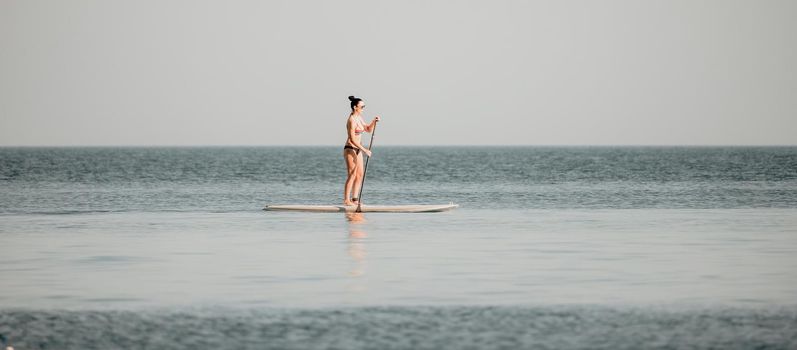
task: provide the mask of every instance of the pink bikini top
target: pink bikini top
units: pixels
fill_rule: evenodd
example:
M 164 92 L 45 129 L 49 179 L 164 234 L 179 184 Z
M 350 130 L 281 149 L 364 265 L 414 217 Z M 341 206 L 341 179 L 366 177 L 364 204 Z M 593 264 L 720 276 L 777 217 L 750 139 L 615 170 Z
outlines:
M 359 125 L 355 126 L 355 134 L 358 135 L 362 134 L 365 130 L 364 126 L 365 124 L 361 117 L 359 117 L 357 123 Z M 357 127 L 359 126 L 360 128 Z

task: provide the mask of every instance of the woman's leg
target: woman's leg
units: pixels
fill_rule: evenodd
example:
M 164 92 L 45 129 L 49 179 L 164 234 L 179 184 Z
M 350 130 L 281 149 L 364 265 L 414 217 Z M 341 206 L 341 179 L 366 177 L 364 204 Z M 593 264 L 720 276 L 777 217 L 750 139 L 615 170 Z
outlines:
M 343 153 L 347 168 L 347 176 L 344 187 L 343 205 L 352 205 L 350 198 L 356 177 L 356 169 L 357 157 L 356 153 L 352 150 L 348 149 L 344 149 Z
M 362 152 L 358 152 L 356 156 L 355 179 L 354 183 L 354 187 L 352 190 L 352 198 L 359 200 L 360 195 L 360 191 L 364 175 L 364 163 L 363 156 Z

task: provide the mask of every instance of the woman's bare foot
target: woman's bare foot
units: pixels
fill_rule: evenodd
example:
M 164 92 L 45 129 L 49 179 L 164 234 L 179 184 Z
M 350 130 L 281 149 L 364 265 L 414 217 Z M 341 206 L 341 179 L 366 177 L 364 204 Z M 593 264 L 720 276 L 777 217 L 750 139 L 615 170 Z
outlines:
M 355 203 L 351 201 L 344 201 L 343 204 L 345 206 L 350 206 L 355 205 Z

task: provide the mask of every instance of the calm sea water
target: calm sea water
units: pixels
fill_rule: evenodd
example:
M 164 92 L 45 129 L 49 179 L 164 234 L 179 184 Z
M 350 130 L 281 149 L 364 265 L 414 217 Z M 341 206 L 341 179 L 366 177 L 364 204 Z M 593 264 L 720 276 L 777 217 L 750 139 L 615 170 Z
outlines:
M 576 348 L 796 348 L 797 339 L 797 147 L 379 147 L 370 163 L 363 198 L 370 204 L 459 203 L 462 208 L 446 213 L 357 215 L 262 212 L 264 204 L 339 204 L 345 172 L 340 147 L 212 147 L 208 148 L 0 148 L 0 340 L 21 349 L 62 348 Z

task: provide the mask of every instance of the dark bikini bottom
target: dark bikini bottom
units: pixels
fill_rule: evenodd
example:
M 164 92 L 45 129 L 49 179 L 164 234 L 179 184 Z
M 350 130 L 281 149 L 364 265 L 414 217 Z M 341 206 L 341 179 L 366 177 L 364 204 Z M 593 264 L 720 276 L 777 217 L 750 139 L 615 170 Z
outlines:
M 343 149 L 345 150 L 348 149 L 354 150 L 358 156 L 361 150 L 352 146 L 347 144 L 348 145 L 345 145 Z

